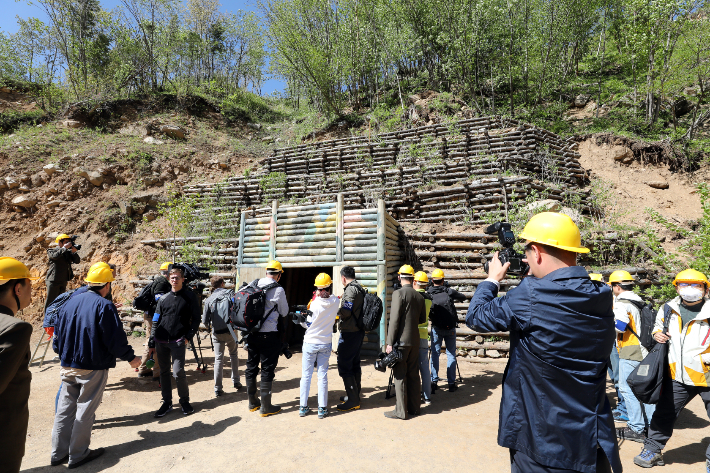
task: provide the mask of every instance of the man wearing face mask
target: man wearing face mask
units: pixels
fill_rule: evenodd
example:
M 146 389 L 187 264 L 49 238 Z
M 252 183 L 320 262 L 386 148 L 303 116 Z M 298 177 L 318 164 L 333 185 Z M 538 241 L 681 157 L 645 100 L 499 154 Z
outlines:
M 544 212 L 532 217 L 519 237 L 525 241 L 525 259 L 531 268 L 518 287 L 497 298 L 500 283 L 506 276 L 510 263 L 502 264 L 497 252 L 490 263 L 488 278 L 479 284 L 469 306 L 465 323 L 469 328 L 482 332 L 510 331 L 510 358 L 504 374 L 500 411 L 498 445 L 510 449 L 511 473 L 572 472 L 595 473 L 622 471 L 610 404 L 606 394 L 606 368 L 615 337 L 611 290 L 605 283 L 590 280 L 585 268 L 576 265 L 577 254 L 590 252 L 582 246 L 580 231 L 570 217 L 560 213 Z
M 633 459 L 635 464 L 646 468 L 665 465 L 661 452 L 672 435 L 675 422 L 683 408 L 698 394 L 703 401 L 710 418 L 710 354 L 710 306 L 705 299 L 708 293 L 708 279 L 704 274 L 692 269 L 679 272 L 673 282 L 679 295 L 658 311 L 653 336 L 658 343 L 668 343 L 668 360 L 670 367 L 670 376 L 665 376 L 661 396 L 650 423 L 648 435 L 641 453 Z M 665 306 L 670 308 L 667 334 L 663 333 Z M 710 445 L 706 451 L 706 469 L 710 472 Z

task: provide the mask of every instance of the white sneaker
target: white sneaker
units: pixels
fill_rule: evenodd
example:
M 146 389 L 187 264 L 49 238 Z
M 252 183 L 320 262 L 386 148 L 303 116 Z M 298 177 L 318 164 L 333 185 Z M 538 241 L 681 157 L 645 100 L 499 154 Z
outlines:
M 431 405 L 431 400 L 426 400 L 426 398 L 423 402 L 423 406 L 421 407 L 427 407 Z

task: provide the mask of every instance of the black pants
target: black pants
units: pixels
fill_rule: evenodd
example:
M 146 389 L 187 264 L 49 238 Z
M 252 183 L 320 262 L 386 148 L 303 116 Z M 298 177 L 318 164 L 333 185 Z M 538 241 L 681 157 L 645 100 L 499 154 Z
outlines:
M 647 439 L 644 446 L 645 449 L 658 453 L 663 449 L 673 433 L 674 425 L 683 408 L 697 395 L 699 394 L 704 403 L 708 417 L 710 417 L 710 387 L 703 387 L 683 384 L 673 380 L 669 380 L 663 384 L 663 390 L 655 411 L 651 420 Z M 710 444 L 706 451 L 706 458 L 710 461 Z
M 402 353 L 402 359 L 393 367 L 394 383 L 396 395 L 396 402 L 395 415 L 402 419 L 406 419 L 411 415 L 417 415 L 420 413 L 421 393 L 421 381 L 419 367 L 419 346 L 413 347 L 408 346 L 399 348 Z
M 360 352 L 364 338 L 364 331 L 358 331 L 356 332 L 341 332 L 340 339 L 338 343 L 337 365 L 339 374 L 341 378 L 354 377 L 361 373 L 361 365 Z
M 259 371 L 259 367 L 261 363 L 261 381 L 265 381 L 269 382 L 273 380 L 275 368 L 276 368 L 281 350 L 281 344 L 279 332 L 272 332 L 258 333 L 258 332 L 247 336 L 246 346 L 248 355 L 245 372 L 246 379 L 255 379 Z
M 189 390 L 185 370 L 186 345 L 184 338 L 178 342 L 164 343 L 156 342 L 155 346 L 158 363 L 160 367 L 160 378 L 162 398 L 164 402 L 172 403 L 172 382 L 171 375 L 175 378 L 180 402 L 189 402 Z
M 67 287 L 67 282 L 60 283 L 46 282 L 47 290 L 47 297 L 45 303 L 44 310 L 46 311 L 47 307 L 61 294 L 65 292 Z
M 577 470 L 562 468 L 548 467 L 537 462 L 520 451 L 510 449 L 511 467 L 511 473 L 577 473 Z M 612 473 L 611 465 L 604 451 L 598 447 L 597 454 L 596 473 Z

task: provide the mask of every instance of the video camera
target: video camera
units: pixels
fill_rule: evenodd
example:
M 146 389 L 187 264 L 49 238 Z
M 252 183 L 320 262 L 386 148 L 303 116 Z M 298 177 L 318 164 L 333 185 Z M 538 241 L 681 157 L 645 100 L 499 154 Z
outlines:
M 177 269 L 181 269 L 185 278 L 185 284 L 188 285 L 194 281 L 202 279 L 209 279 L 210 275 L 206 272 L 207 268 L 198 266 L 194 264 L 188 263 L 171 263 L 168 268 L 169 271 L 175 268 Z
M 78 235 L 72 235 L 70 238 L 72 245 L 77 251 L 81 250 L 81 245 L 77 244 L 76 241 L 79 237 Z
M 307 317 L 312 316 L 312 311 L 308 310 L 306 305 L 296 305 L 291 307 L 288 316 L 292 318 L 293 323 L 298 325 L 306 321 Z
M 499 259 L 503 265 L 510 261 L 510 266 L 507 272 L 512 275 L 523 276 L 527 275 L 529 268 L 528 263 L 521 261 L 525 258 L 525 254 L 516 253 L 513 247 L 516 241 L 515 235 L 512 231 L 510 223 L 504 222 L 498 222 L 487 227 L 485 233 L 491 235 L 497 234 L 500 243 L 503 248 L 499 252 Z M 489 261 L 484 262 L 484 269 L 487 274 L 489 268 Z
M 398 348 L 394 347 L 389 354 L 382 352 L 378 355 L 378 359 L 376 359 L 374 365 L 376 370 L 383 372 L 385 372 L 388 367 L 391 368 L 395 366 L 402 358 L 401 352 Z

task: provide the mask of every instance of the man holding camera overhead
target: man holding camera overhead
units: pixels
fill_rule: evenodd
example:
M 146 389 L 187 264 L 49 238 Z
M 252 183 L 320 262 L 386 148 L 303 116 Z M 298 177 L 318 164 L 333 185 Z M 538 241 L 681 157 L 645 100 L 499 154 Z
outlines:
M 468 309 L 466 323 L 469 328 L 483 332 L 510 331 L 510 358 L 504 374 L 500 412 L 498 445 L 509 448 L 512 473 L 549 472 L 582 472 L 586 473 L 622 471 L 610 405 L 606 393 L 606 367 L 615 336 L 611 291 L 604 283 L 591 280 L 584 268 L 576 265 L 577 254 L 590 251 L 582 246 L 579 229 L 567 215 L 545 211 L 530 219 L 520 236 L 525 242 L 524 255 L 512 255 L 529 268 L 519 286 L 501 297 L 496 297 L 511 263 L 501 264 L 498 251 L 490 262 L 487 279 L 478 286 Z
M 55 240 L 57 246 L 53 248 L 49 248 L 47 252 L 49 259 L 49 265 L 46 278 L 47 294 L 44 310 L 61 294 L 66 292 L 68 281 L 72 280 L 74 276 L 71 265 L 80 263 L 80 258 L 77 253 L 78 249 L 73 242 L 76 239 L 66 234 L 59 234 Z

